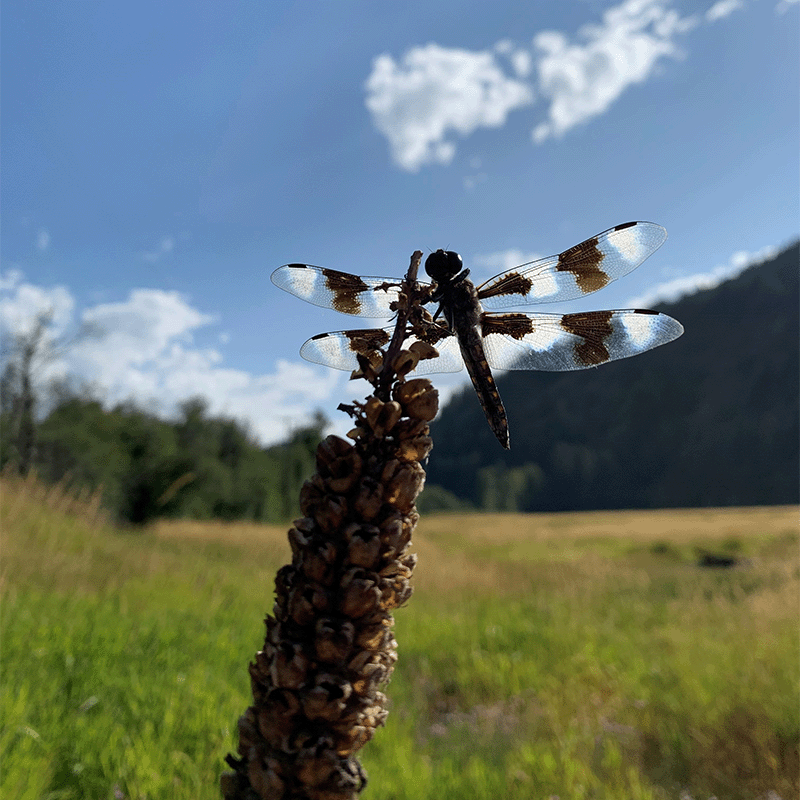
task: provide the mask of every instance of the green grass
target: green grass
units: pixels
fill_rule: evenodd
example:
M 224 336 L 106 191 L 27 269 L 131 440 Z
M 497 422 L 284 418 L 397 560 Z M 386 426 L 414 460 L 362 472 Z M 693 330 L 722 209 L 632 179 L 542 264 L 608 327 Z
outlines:
M 390 720 L 361 754 L 370 777 L 364 798 L 597 798 L 637 800 L 686 797 L 743 800 L 776 791 L 783 800 L 798 797 L 798 609 L 797 508 L 582 514 L 438 516 L 423 520 L 414 539 L 419 558 L 415 596 L 396 616 L 399 660 L 390 686 Z M 271 608 L 273 573 L 290 557 L 284 529 L 264 526 L 182 523 L 162 524 L 144 533 L 121 533 L 108 528 L 89 510 L 35 484 L 6 481 L 3 494 L 0 785 L 2 798 L 215 798 L 224 755 L 236 749 L 236 720 L 249 703 L 248 662 L 263 641 L 263 615 Z M 734 570 L 702 570 L 694 565 L 696 546 L 748 559 Z

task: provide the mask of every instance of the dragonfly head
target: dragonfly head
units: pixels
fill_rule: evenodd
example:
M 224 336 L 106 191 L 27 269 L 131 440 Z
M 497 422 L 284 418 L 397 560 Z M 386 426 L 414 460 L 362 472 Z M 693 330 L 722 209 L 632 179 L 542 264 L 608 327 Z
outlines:
M 463 263 L 461 257 L 457 252 L 438 249 L 427 257 L 425 264 L 425 269 L 428 275 L 439 284 L 453 278 L 460 273 L 463 267 Z

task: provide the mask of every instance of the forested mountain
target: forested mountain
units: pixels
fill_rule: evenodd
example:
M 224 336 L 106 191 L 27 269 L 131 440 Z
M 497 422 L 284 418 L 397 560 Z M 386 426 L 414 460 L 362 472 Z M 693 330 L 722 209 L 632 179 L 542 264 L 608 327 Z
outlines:
M 793 245 L 768 262 L 750 268 L 735 279 L 658 308 L 679 320 L 686 329 L 680 340 L 641 356 L 574 373 L 512 372 L 499 379 L 498 386 L 507 408 L 511 433 L 511 452 L 502 451 L 488 426 L 472 389 L 463 391 L 445 407 L 432 427 L 435 445 L 428 467 L 428 480 L 478 508 L 504 510 L 552 510 L 797 503 L 800 478 L 798 462 L 798 340 L 798 245 Z

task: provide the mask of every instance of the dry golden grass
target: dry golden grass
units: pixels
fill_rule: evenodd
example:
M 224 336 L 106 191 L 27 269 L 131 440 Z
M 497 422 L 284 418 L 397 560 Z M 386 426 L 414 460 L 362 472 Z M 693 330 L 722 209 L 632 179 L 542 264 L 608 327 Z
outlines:
M 434 515 L 423 519 L 413 542 L 421 560 L 414 576 L 419 590 L 448 591 L 468 587 L 474 591 L 480 588 L 495 593 L 515 593 L 533 587 L 547 587 L 569 594 L 585 591 L 589 583 L 621 581 L 646 588 L 659 573 L 695 563 L 695 547 L 718 551 L 734 546 L 743 557 L 751 559 L 750 568 L 787 575 L 773 583 L 781 587 L 774 602 L 779 609 L 790 586 L 797 584 L 789 576 L 797 567 L 797 559 L 786 561 L 783 547 L 773 560 L 769 552 L 776 541 L 785 541 L 791 553 L 791 542 L 798 539 L 798 507 L 781 507 L 561 513 L 555 514 L 512 514 Z M 672 558 L 653 558 L 659 547 L 666 547 Z M 768 602 L 764 593 L 753 596 L 753 602 Z M 697 582 L 699 592 L 704 581 Z
M 477 544 L 487 542 L 497 545 L 511 544 L 517 542 L 563 542 L 566 537 L 622 539 L 629 542 L 649 543 L 666 539 L 676 545 L 706 541 L 711 545 L 732 537 L 773 536 L 798 531 L 800 506 L 764 507 L 609 511 L 518 514 L 444 514 L 428 516 L 421 524 L 423 535 L 426 529 L 441 531 L 444 536 L 460 537 Z
M 289 547 L 287 537 L 288 526 L 263 524 L 250 522 L 228 522 L 213 520 L 159 520 L 148 528 L 148 532 L 156 539 L 162 541 L 185 542 L 197 545 L 216 543 L 234 546 L 245 551 L 261 553 L 267 548 L 282 551 L 289 556 Z
M 785 549 L 775 543 L 796 541 L 800 509 L 796 506 L 774 507 L 687 509 L 516 514 L 440 514 L 423 517 L 413 541 L 420 560 L 414 581 L 419 591 L 458 593 L 460 589 L 496 595 L 546 586 L 570 593 L 582 590 L 588 580 L 638 582 L 644 588 L 653 578 L 652 551 L 662 545 L 687 564 L 692 562 L 695 548 L 717 550 L 734 547 L 765 579 L 765 586 L 749 598 L 754 612 L 780 609 L 789 614 L 797 605 L 785 603 L 797 560 L 785 559 Z M 57 572 L 60 583 L 74 587 L 84 582 L 90 585 L 96 572 L 107 573 L 100 563 L 94 571 L 92 561 L 111 557 L 126 561 L 124 575 L 150 576 L 175 570 L 192 550 L 199 555 L 221 548 L 237 563 L 268 568 L 291 559 L 286 534 L 289 527 L 242 522 L 162 520 L 142 531 L 108 535 L 111 531 L 100 507 L 100 494 L 75 496 L 60 486 L 46 487 L 35 479 L 4 474 L 0 486 L 3 528 L 18 535 L 3 535 L 6 565 L 13 561 L 18 576 L 41 568 L 36 552 L 49 541 L 48 551 L 61 552 Z M 43 507 L 74 520 L 97 548 L 86 548 L 89 562 L 74 559 L 76 542 L 70 527 L 42 525 L 36 510 Z M 130 548 L 132 538 L 146 546 Z M 646 559 L 646 570 L 639 562 L 637 552 Z M 777 546 L 776 559 L 768 557 Z

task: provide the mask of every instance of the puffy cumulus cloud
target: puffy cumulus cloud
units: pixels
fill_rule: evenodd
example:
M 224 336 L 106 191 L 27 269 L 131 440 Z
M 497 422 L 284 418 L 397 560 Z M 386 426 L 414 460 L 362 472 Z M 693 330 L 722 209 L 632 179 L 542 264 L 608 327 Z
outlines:
M 780 0 L 776 7 L 776 13 L 781 14 L 786 12 L 793 6 L 797 5 L 800 0 Z
M 521 78 L 527 77 L 532 72 L 532 58 L 531 53 L 527 50 L 517 46 L 510 40 L 502 40 L 493 47 L 495 52 L 507 58 L 517 76 Z
M 58 346 L 68 333 L 72 323 L 75 304 L 74 298 L 65 286 L 57 286 L 48 288 L 34 285 L 25 281 L 23 273 L 17 269 L 11 269 L 0 275 L 0 339 L 3 343 L 3 358 L 13 358 L 20 353 L 14 337 L 29 338 L 43 321 L 44 325 L 38 332 L 39 351 L 34 354 L 33 369 L 34 385 L 43 385 L 66 376 L 66 367 Z
M 10 292 L 21 282 L 24 277 L 24 273 L 20 270 L 16 268 L 11 268 L 0 274 L 0 292 Z
M 452 134 L 467 136 L 480 127 L 502 127 L 510 110 L 532 103 L 533 95 L 529 84 L 505 74 L 494 52 L 447 48 L 431 43 L 426 46 L 412 48 L 397 62 L 388 54 L 379 55 L 373 62 L 372 71 L 365 85 L 367 95 L 366 104 L 376 127 L 389 140 L 393 161 L 404 170 L 416 172 L 425 164 L 448 164 L 455 156 L 456 146 Z M 518 73 L 526 69 L 524 57 L 517 56 L 515 69 Z
M 43 315 L 50 316 L 46 332 L 52 339 L 62 335 L 71 322 L 75 305 L 74 299 L 66 287 L 58 286 L 47 288 L 38 286 L 25 282 L 23 273 L 17 269 L 11 269 L 0 275 L 0 329 L 6 335 L 29 335 Z
M 184 297 L 177 292 L 152 289 L 134 289 L 125 302 L 100 304 L 84 311 L 82 318 L 84 324 L 92 330 L 94 335 L 88 339 L 84 348 L 84 356 L 90 359 L 95 347 L 100 345 L 101 349 L 113 348 L 118 365 L 140 364 L 151 360 L 160 354 L 176 340 L 190 341 L 192 331 L 213 321 L 213 317 L 203 314 L 190 306 Z M 107 369 L 114 369 L 115 365 L 108 365 Z
M 492 48 L 479 51 L 443 47 L 434 43 L 409 49 L 398 62 L 387 53 L 376 58 L 366 84 L 366 104 L 376 128 L 388 139 L 394 162 L 403 169 L 416 173 L 425 164 L 449 164 L 456 154 L 456 136 L 465 137 L 482 127 L 496 128 L 505 125 L 512 111 L 539 101 L 546 104 L 545 118 L 531 133 L 535 145 L 559 137 L 575 127 L 607 112 L 627 88 L 652 78 L 663 59 L 681 57 L 680 37 L 700 24 L 719 21 L 745 5 L 744 0 L 716 0 L 705 13 L 683 17 L 672 6 L 672 0 L 625 0 L 605 11 L 599 23 L 583 25 L 574 37 L 553 29 L 536 33 L 528 49 L 503 39 Z M 781 13 L 800 0 L 780 0 L 777 10 Z M 464 179 L 465 188 L 475 188 L 475 177 Z
M 736 10 L 745 6 L 742 0 L 718 0 L 705 12 L 705 18 L 707 22 L 715 22 L 728 16 Z
M 473 263 L 477 269 L 473 269 L 473 275 L 478 274 L 483 280 L 487 280 L 497 274 L 542 258 L 543 256 L 533 252 L 529 252 L 512 248 L 492 253 L 476 255 L 473 259 Z
M 346 375 L 300 362 L 278 361 L 272 372 L 256 373 L 229 367 L 217 348 L 196 346 L 194 340 L 196 332 L 216 322 L 214 317 L 195 308 L 180 293 L 153 289 L 135 289 L 124 301 L 94 305 L 76 316 L 74 299 L 65 287 L 45 288 L 27 284 L 18 269 L 0 276 L 0 323 L 6 333 L 25 333 L 31 331 L 39 313 L 53 311 L 53 319 L 49 331 L 53 339 L 71 330 L 84 329 L 41 372 L 40 381 L 67 376 L 100 389 L 106 406 L 130 400 L 168 416 L 174 415 L 180 402 L 199 394 L 208 400 L 210 413 L 231 416 L 244 421 L 264 444 L 283 439 L 291 429 L 307 423 L 317 408 L 330 402 L 332 396 L 345 393 Z
M 708 272 L 678 277 L 660 284 L 643 294 L 629 299 L 626 305 L 630 308 L 648 308 L 659 303 L 673 302 L 686 295 L 693 294 L 698 291 L 715 288 L 725 281 L 737 277 L 749 267 L 773 258 L 779 252 L 777 247 L 767 246 L 754 253 L 739 251 L 734 253 L 727 264 L 720 265 Z
M 605 11 L 601 25 L 586 25 L 579 30 L 576 41 L 570 41 L 563 33 L 545 30 L 534 37 L 534 47 L 537 52 L 538 92 L 549 100 L 548 119 L 536 127 L 532 134 L 534 142 L 540 143 L 551 137 L 559 137 L 572 128 L 605 112 L 629 86 L 643 82 L 652 75 L 661 58 L 680 56 L 676 38 L 696 25 L 694 18 L 683 18 L 663 0 L 628 0 Z

